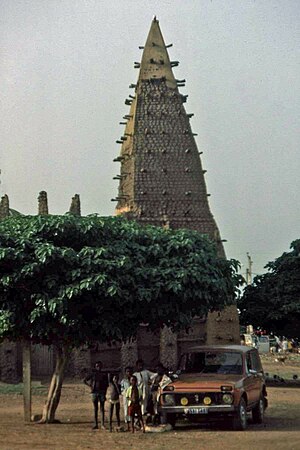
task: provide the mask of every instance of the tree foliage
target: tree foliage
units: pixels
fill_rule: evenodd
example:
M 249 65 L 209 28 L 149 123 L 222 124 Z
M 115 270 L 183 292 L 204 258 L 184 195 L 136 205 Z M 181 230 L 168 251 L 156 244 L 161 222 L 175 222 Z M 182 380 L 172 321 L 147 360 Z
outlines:
M 218 258 L 213 244 L 205 237 L 196 232 L 185 230 L 176 231 L 153 227 L 141 227 L 134 222 L 114 217 L 101 218 L 97 216 L 78 217 L 67 216 L 38 216 L 6 219 L 0 222 L 0 338 L 14 340 L 22 338 L 37 343 L 76 347 L 96 341 L 122 340 L 135 335 L 139 323 L 147 323 L 150 329 L 155 329 L 167 324 L 177 329 L 188 326 L 193 316 L 207 314 L 208 310 L 218 309 L 233 302 L 240 279 L 236 273 L 237 262 Z
M 294 337 L 299 335 L 300 323 L 300 239 L 291 243 L 291 251 L 283 253 L 280 257 L 269 263 L 265 266 L 269 271 L 265 274 L 255 277 L 252 285 L 247 286 L 239 303 L 239 307 L 241 311 L 241 319 L 242 323 L 247 324 L 251 323 L 255 326 L 261 326 L 272 331 L 289 336 Z

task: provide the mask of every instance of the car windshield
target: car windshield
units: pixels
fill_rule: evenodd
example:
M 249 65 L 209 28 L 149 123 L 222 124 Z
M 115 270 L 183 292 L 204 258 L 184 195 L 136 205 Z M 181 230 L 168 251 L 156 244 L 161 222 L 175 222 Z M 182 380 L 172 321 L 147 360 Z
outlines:
M 199 352 L 187 353 L 181 356 L 179 367 L 179 371 L 186 373 L 198 373 L 221 374 L 242 374 L 242 356 L 240 353 L 227 351 L 229 352 L 205 351 L 207 352 Z

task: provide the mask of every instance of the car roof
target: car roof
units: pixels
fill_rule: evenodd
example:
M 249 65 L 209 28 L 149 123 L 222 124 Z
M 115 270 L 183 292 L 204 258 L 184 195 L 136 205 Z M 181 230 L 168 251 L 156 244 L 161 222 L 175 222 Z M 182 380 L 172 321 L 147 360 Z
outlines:
M 256 350 L 252 347 L 247 346 L 243 345 L 213 345 L 207 346 L 209 345 L 197 346 L 189 348 L 187 352 L 184 353 L 186 353 L 190 352 L 209 351 L 213 351 L 217 350 L 218 351 L 233 351 L 238 352 L 245 353 L 251 350 Z

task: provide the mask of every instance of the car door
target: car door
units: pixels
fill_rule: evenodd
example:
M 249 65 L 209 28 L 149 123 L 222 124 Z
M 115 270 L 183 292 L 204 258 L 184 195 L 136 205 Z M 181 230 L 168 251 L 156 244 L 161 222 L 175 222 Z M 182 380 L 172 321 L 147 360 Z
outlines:
M 247 352 L 245 361 L 246 363 L 246 377 L 244 383 L 245 390 L 247 394 L 248 401 L 248 405 L 252 405 L 257 401 L 258 391 L 258 375 L 256 370 L 254 367 L 255 362 L 255 358 L 251 355 L 257 351 L 254 349 L 252 350 Z
M 252 369 L 257 373 L 253 375 L 254 377 L 254 383 L 253 390 L 254 402 L 256 402 L 259 400 L 262 390 L 264 382 L 264 375 L 263 370 L 258 352 L 255 348 L 250 353 L 251 363 Z

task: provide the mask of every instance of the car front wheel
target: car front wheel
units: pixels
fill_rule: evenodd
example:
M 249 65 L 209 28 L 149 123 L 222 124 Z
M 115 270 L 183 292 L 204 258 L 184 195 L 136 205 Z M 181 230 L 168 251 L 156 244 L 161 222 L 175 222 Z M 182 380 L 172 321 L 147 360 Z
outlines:
M 263 423 L 264 419 L 265 401 L 262 395 L 257 405 L 253 408 L 252 413 L 253 422 L 258 424 Z
M 174 429 L 176 422 L 176 414 L 164 413 L 163 412 L 161 419 L 162 424 L 170 424 Z
M 176 420 L 176 414 L 168 414 L 167 417 L 167 423 L 168 423 L 174 428 L 175 428 Z
M 232 425 L 233 429 L 237 431 L 242 431 L 246 429 L 247 427 L 247 412 L 246 403 L 244 399 L 241 399 L 236 412 L 233 418 Z

